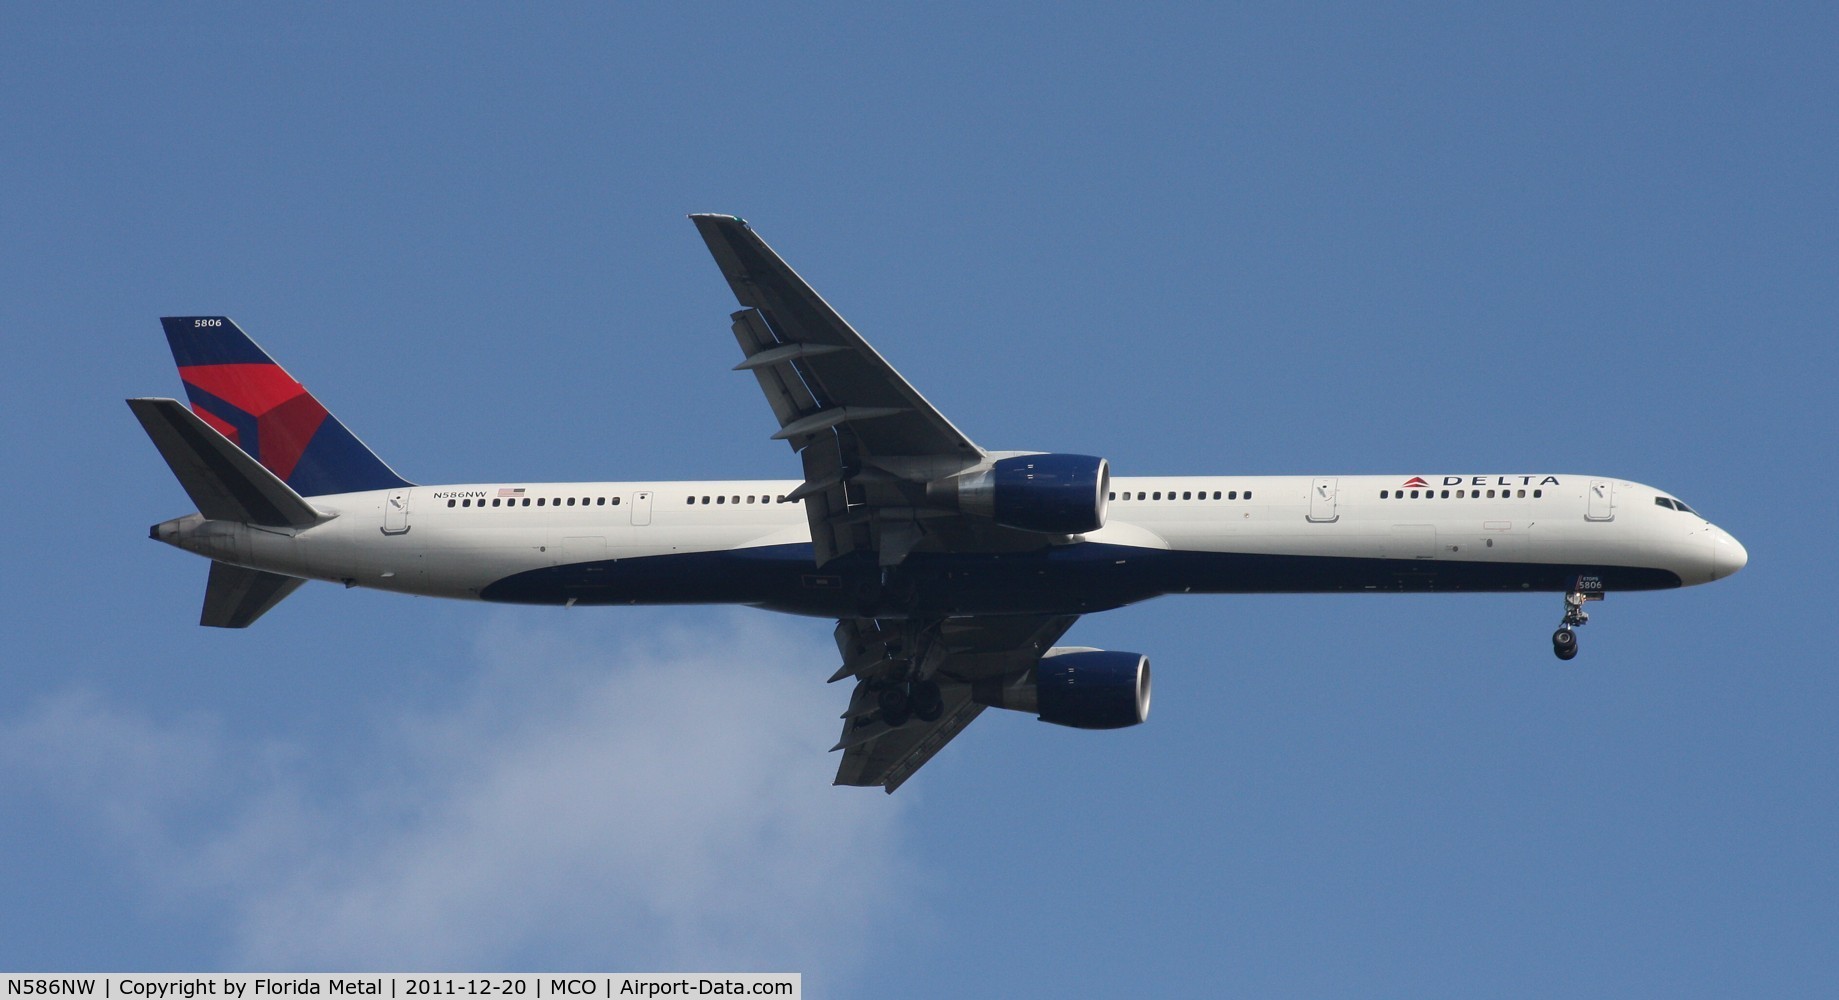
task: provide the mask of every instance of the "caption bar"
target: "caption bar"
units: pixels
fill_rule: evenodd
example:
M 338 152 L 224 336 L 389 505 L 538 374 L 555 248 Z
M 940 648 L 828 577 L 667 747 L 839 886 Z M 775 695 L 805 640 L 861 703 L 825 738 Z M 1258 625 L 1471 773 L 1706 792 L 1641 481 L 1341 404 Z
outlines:
M 0 998 L 90 998 L 96 1000 L 272 1000 L 306 997 L 440 998 L 485 997 L 518 1000 L 616 1000 L 627 997 L 802 997 L 802 975 L 796 973 L 615 973 L 535 975 L 521 974 L 279 974 L 251 973 L 187 974 L 158 973 L 154 974 L 8 974 Z

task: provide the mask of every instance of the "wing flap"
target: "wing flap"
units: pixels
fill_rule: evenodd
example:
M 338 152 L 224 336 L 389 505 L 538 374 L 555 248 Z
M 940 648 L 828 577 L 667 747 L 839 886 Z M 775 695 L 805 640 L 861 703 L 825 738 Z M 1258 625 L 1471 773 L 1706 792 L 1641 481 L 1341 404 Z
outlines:
M 890 795 L 977 717 L 985 707 L 971 700 L 971 686 L 964 684 L 941 684 L 944 709 L 938 721 L 929 724 L 912 723 L 892 731 L 877 719 L 860 722 L 860 728 L 870 733 L 842 747 L 844 754 L 833 784 L 882 788 Z M 845 742 L 849 741 L 849 725 L 845 725 Z
M 946 534 L 979 548 L 993 526 L 953 522 L 921 524 L 914 504 L 925 497 L 927 483 L 975 467 L 988 457 L 918 392 L 739 218 L 717 215 L 693 215 L 694 222 L 743 310 L 731 314 L 733 331 L 744 358 L 735 368 L 753 373 L 780 427 L 771 437 L 785 441 L 801 455 L 806 481 L 790 495 L 804 503 L 818 566 L 857 551 L 874 551 L 881 566 L 897 565 L 932 535 Z
M 835 679 L 853 674 L 861 678 L 843 715 L 842 735 L 834 749 L 843 753 L 834 784 L 883 788 L 891 794 L 977 717 L 985 707 L 973 699 L 974 681 L 1019 676 L 1033 666 L 1074 623 L 1078 616 L 1060 616 L 995 616 L 885 625 L 869 619 L 841 619 L 834 634 L 845 663 Z M 877 675 L 902 664 L 919 664 L 919 674 L 938 683 L 943 707 L 935 722 L 913 719 L 897 727 L 887 726 L 878 713 Z
M 880 455 L 959 456 L 976 461 L 984 452 L 959 431 L 866 342 L 742 220 L 729 216 L 700 214 L 691 216 L 740 304 L 755 310 L 771 342 L 755 334 L 752 344 L 743 342 L 745 362 L 757 375 L 769 371 L 788 373 L 804 384 L 815 406 L 802 408 L 793 421 L 838 405 L 891 412 L 860 424 L 846 420 L 867 451 Z M 792 422 L 775 407 L 783 428 Z M 792 446 L 803 449 L 796 436 Z

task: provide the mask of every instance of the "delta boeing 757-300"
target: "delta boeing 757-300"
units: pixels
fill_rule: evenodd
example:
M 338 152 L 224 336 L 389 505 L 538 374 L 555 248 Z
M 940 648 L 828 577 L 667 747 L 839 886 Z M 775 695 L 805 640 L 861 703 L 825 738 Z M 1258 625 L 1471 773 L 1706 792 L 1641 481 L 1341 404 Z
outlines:
M 739 218 L 699 214 L 692 218 L 742 308 L 730 316 L 745 370 L 756 377 L 803 477 L 776 481 L 413 484 L 395 473 L 225 316 L 165 318 L 162 322 L 191 406 L 156 397 L 127 401 L 198 510 L 153 526 L 151 537 L 212 559 L 200 624 L 245 628 L 307 580 L 459 599 L 558 606 L 729 603 L 837 619 L 838 679 L 856 680 L 842 728 L 837 783 L 896 789 L 988 706 L 1029 712 L 1050 723 L 1098 730 L 1141 724 L 1150 710 L 1150 662 L 1141 654 L 1054 645 L 1080 616 L 1172 593 L 1431 592 L 1549 592 L 1563 595 L 1562 623 L 1551 639 L 1560 659 L 1573 658 L 1586 604 L 1612 591 L 1665 589 L 1717 581 L 1746 565 L 1744 546 L 1669 493 L 1611 477 L 1560 473 L 1117 477 L 1102 456 L 985 450 L 938 412 Z

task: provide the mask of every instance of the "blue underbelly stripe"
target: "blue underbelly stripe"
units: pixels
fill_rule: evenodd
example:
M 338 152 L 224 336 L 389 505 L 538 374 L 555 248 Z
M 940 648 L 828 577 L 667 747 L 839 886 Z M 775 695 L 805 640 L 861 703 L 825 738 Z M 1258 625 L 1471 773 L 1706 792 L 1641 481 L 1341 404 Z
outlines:
M 813 548 L 807 543 L 588 562 L 528 571 L 498 580 L 480 591 L 482 600 L 531 604 L 677 604 L 738 603 L 819 616 L 883 615 L 1083 613 L 1113 608 L 1169 593 L 1489 592 L 1564 592 L 1579 574 L 1599 576 L 1606 591 L 1676 589 L 1682 582 L 1672 571 L 1642 567 L 1248 554 L 1158 550 L 1090 543 L 1016 554 L 915 554 L 885 576 L 868 553 L 842 558 L 820 569 L 813 565 Z

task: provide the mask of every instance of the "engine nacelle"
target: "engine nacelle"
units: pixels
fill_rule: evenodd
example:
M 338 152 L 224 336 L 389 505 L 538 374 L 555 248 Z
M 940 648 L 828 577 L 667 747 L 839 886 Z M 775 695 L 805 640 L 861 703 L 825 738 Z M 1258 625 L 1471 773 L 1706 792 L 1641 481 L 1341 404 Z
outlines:
M 1041 721 L 1082 729 L 1117 729 L 1140 724 L 1147 719 L 1151 695 L 1150 665 L 1147 656 L 1131 652 L 1059 648 L 1048 651 L 1028 675 L 1012 683 L 990 680 L 973 685 L 973 700 L 988 706 L 1036 713 Z
M 1108 508 L 1109 478 L 1108 462 L 1100 457 L 1066 454 L 1032 454 L 999 459 L 988 469 L 952 481 L 958 507 L 965 512 L 988 517 L 1002 525 L 1025 530 L 1059 534 L 1080 534 L 1102 528 Z

